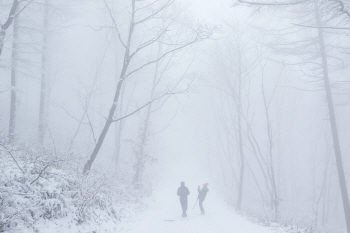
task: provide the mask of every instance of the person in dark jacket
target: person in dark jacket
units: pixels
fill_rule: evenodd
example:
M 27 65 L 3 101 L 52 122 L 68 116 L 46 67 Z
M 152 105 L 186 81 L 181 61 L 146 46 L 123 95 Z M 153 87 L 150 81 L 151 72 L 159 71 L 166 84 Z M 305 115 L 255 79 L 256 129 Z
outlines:
M 201 190 L 199 185 L 198 187 L 198 193 L 199 193 L 198 195 L 199 205 L 201 212 L 201 214 L 205 214 L 205 212 L 203 206 L 203 201 L 204 201 L 207 194 L 209 190 L 207 187 L 208 185 L 208 183 L 204 183 L 206 184 L 203 184 L 203 188 Z
M 190 193 L 188 188 L 185 186 L 185 182 L 181 182 L 181 186 L 179 187 L 177 191 L 177 195 L 179 196 L 182 209 L 183 213 L 182 212 L 182 217 L 187 217 L 187 205 L 188 205 L 187 201 L 187 197 Z

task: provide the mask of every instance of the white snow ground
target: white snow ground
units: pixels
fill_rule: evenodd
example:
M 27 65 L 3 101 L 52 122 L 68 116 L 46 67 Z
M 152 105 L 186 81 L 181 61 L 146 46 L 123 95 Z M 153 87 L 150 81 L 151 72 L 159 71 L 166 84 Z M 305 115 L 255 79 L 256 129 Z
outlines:
M 157 192 L 155 197 L 147 201 L 148 208 L 128 208 L 129 214 L 120 221 L 118 221 L 107 216 L 104 217 L 103 213 L 96 212 L 96 216 L 100 215 L 99 221 L 85 223 L 81 225 L 77 225 L 71 216 L 51 221 L 40 220 L 36 225 L 37 233 L 273 233 L 304 232 L 302 231 L 289 231 L 284 228 L 276 226 L 271 228 L 254 224 L 243 217 L 236 214 L 232 207 L 226 206 L 211 190 L 208 194 L 204 204 L 207 215 L 201 215 L 198 204 L 193 208 L 197 195 L 196 190 L 193 190 L 189 197 L 188 213 L 188 218 L 181 218 L 181 208 L 178 197 L 176 195 L 176 189 L 172 188 L 168 188 L 163 191 Z M 11 232 L 33 233 L 33 230 L 22 228 Z M 138 209 L 143 212 L 134 213 Z
M 193 207 L 197 193 L 192 193 L 189 197 L 189 202 L 187 214 L 188 218 L 181 218 L 181 207 L 175 190 L 170 190 L 174 192 L 165 191 L 160 193 L 155 197 L 154 206 L 144 212 L 137 215 L 132 220 L 120 222 L 117 232 L 126 233 L 211 233 L 275 233 L 277 232 L 284 233 L 283 229 L 271 229 L 251 223 L 243 217 L 236 214 L 233 209 L 218 200 L 209 192 L 204 204 L 207 215 L 200 215 L 200 213 L 198 202 L 194 210 Z

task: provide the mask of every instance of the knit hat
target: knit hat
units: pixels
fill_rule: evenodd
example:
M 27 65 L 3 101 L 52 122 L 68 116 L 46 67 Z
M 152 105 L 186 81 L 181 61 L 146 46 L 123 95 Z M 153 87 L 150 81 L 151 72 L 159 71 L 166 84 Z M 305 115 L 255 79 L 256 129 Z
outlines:
M 209 183 L 204 183 L 203 185 L 205 188 L 208 184 Z

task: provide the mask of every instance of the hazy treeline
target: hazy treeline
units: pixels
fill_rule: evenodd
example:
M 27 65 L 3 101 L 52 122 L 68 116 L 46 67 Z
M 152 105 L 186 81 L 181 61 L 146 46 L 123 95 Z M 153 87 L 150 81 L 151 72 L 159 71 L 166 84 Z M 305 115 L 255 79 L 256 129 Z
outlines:
M 143 147 L 147 144 L 150 128 L 151 115 L 173 96 L 188 92 L 194 80 L 194 75 L 188 71 L 193 59 L 191 52 L 198 42 L 209 38 L 213 29 L 193 22 L 186 14 L 184 6 L 171 1 L 141 2 L 132 1 L 118 4 L 114 1 L 74 1 L 54 3 L 42 1 L 19 1 L 12 25 L 7 29 L 4 41 L 4 50 L 1 61 L 3 81 L 2 86 L 2 109 L 3 131 L 10 142 L 24 140 L 34 141 L 43 146 L 58 143 L 66 149 L 80 153 L 94 153 L 95 145 L 105 144 L 105 158 L 118 164 L 122 140 L 127 139 L 129 153 L 134 153 L 136 160 L 139 153 L 143 154 L 139 161 L 148 160 Z M 3 19 L 10 12 L 13 1 L 2 1 Z M 108 137 L 100 138 L 107 126 Z M 130 18 L 130 11 L 134 12 Z
M 50 219 L 75 214 L 74 221 L 80 222 L 96 220 L 91 211 L 101 211 L 102 219 L 110 218 L 117 222 L 132 210 L 132 205 L 152 192 L 152 179 L 146 178 L 146 167 L 158 161 L 152 150 L 153 136 L 165 129 L 175 113 L 166 114 L 156 125 L 153 119 L 168 101 L 176 100 L 176 96 L 188 93 L 197 81 L 195 75 L 189 68 L 193 62 L 197 45 L 210 38 L 214 28 L 196 23 L 186 13 L 186 4 L 179 4 L 173 0 L 157 1 L 24 1 L 0 1 L 1 15 L 2 30 L 1 42 L 3 47 L 0 59 L 1 65 L 1 137 L 2 169 L 4 173 L 1 177 L 1 212 L 0 231 L 25 225 L 35 229 L 35 223 L 41 219 Z M 18 194 L 27 197 L 23 202 L 16 202 Z
M 90 219 L 89 206 L 105 211 L 109 217 L 119 219 L 127 205 L 149 194 L 160 173 L 164 181 L 167 176 L 178 177 L 187 167 L 199 167 L 196 161 L 200 161 L 201 172 L 207 173 L 226 200 L 240 213 L 256 217 L 261 222 L 277 222 L 325 232 L 343 232 L 349 222 L 347 189 L 349 173 L 348 138 L 349 94 L 349 53 L 348 36 L 350 16 L 348 2 L 339 0 L 329 1 L 312 0 L 298 1 L 257 0 L 221 1 L 220 15 L 215 15 L 216 22 L 204 21 L 193 17 L 189 2 L 170 0 L 109 0 L 99 1 L 87 0 L 59 1 L 37 0 L 1 0 L 0 5 L 0 78 L 0 141 L 3 169 L 7 171 L 1 178 L 4 213 L 0 220 L 0 231 L 20 224 L 16 217 L 21 207 L 12 197 L 19 193 L 38 197 L 23 202 L 32 212 L 27 214 L 27 223 L 42 218 L 61 217 L 72 211 L 77 214 L 79 223 Z M 182 121 L 180 108 L 190 110 L 189 122 Z M 35 215 L 33 206 L 48 207 Z M 175 132 L 185 132 L 182 138 L 171 137 Z M 58 186 L 54 189 L 47 189 L 49 180 Z M 55 201 L 37 204 L 39 199 Z M 45 188 L 48 194 L 44 196 L 38 191 Z M 151 166 L 158 163 L 165 167 Z M 193 138 L 190 133 L 198 132 Z M 177 148 L 166 147 L 172 144 Z
M 349 171 L 348 146 L 347 142 L 349 125 L 347 120 L 349 96 L 348 65 L 348 30 L 349 18 L 347 2 L 341 1 L 239 1 L 223 21 L 224 38 L 216 43 L 210 54 L 211 58 L 210 79 L 220 98 L 212 101 L 215 108 L 218 129 L 213 140 L 218 144 L 211 161 L 215 161 L 215 152 L 220 155 L 215 170 L 218 175 L 224 169 L 222 183 L 231 190 L 226 194 L 236 208 L 263 219 L 274 220 L 286 223 L 294 223 L 310 229 L 337 232 L 346 227 L 345 220 L 349 221 L 347 185 Z M 253 15 L 247 16 L 241 13 L 245 9 L 250 9 Z

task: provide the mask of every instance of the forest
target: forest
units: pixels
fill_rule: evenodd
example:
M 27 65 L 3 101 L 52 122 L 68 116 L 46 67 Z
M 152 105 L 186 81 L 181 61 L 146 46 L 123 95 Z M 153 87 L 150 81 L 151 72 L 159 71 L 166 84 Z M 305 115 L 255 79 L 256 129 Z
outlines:
M 350 122 L 350 43 L 350 2 L 345 0 L 60 0 L 0 0 L 0 232 L 48 233 L 53 232 L 91 233 L 104 232 L 145 233 L 149 232 L 252 233 L 350 233 L 350 206 L 348 188 L 350 184 Z M 189 193 L 178 192 L 185 187 Z

